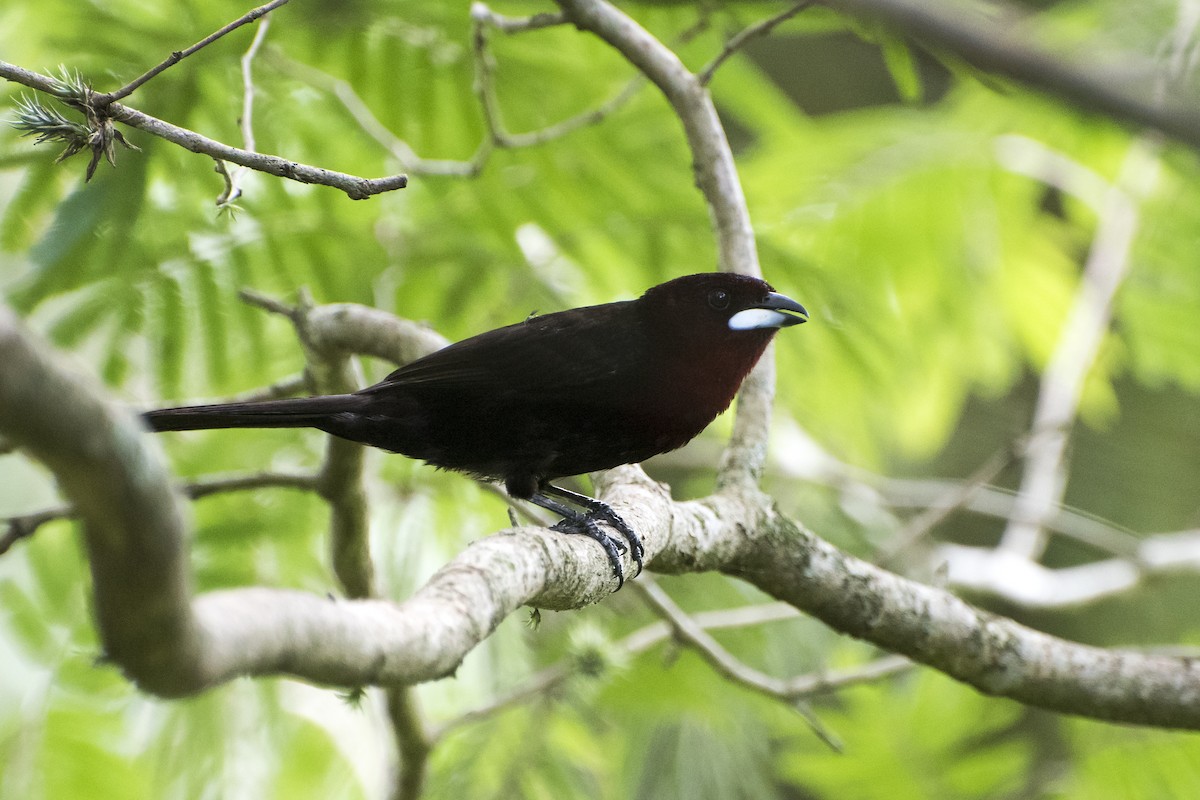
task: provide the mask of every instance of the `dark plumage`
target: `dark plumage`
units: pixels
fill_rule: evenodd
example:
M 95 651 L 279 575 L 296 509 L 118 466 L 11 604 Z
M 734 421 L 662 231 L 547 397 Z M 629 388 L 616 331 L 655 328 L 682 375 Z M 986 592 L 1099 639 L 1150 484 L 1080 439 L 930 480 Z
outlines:
M 621 532 L 641 568 L 641 545 L 635 533 L 603 503 L 548 484 L 553 479 L 639 462 L 684 445 L 729 405 L 740 385 L 778 329 L 807 320 L 805 309 L 758 279 L 725 273 L 684 276 L 649 289 L 637 300 L 585 307 L 539 316 L 460 341 L 397 369 L 381 382 L 352 394 L 164 409 L 146 413 L 147 423 L 156 431 L 246 427 L 309 427 L 485 479 L 501 479 L 512 497 L 530 500 L 565 516 L 558 528 L 587 534 L 604 545 L 619 579 L 623 578 L 617 543 L 594 522 L 606 520 Z M 588 509 L 580 515 L 563 502 Z

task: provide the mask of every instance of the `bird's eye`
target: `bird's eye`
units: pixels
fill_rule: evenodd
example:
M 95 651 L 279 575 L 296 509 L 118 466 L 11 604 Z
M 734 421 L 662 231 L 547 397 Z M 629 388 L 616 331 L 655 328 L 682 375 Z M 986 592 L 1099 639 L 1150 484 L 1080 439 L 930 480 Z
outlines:
M 717 289 L 711 291 L 708 295 L 708 303 L 713 309 L 720 310 L 726 309 L 729 305 L 730 299 L 729 293 L 724 290 Z

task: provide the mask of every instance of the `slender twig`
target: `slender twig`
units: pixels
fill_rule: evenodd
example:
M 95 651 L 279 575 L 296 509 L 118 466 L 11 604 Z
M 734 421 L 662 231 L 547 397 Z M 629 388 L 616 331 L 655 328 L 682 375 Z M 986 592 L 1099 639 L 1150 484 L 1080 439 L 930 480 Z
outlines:
M 797 711 L 819 738 L 833 749 L 840 752 L 842 748 L 838 740 L 803 701 L 816 691 L 827 691 L 833 688 L 883 678 L 911 668 L 914 662 L 900 656 L 892 656 L 873 663 L 868 670 L 855 670 L 853 675 L 840 675 L 836 684 L 829 677 L 805 675 L 790 679 L 775 678 L 746 664 L 727 650 L 687 613 L 652 579 L 643 579 L 632 585 L 668 624 L 679 639 L 693 649 L 719 674 L 731 681 L 759 693 L 786 703 Z
M 501 132 L 497 138 L 497 146 L 510 149 L 535 146 L 563 137 L 583 128 L 602 122 L 629 103 L 641 90 L 647 82 L 644 76 L 638 73 L 627 82 L 623 88 L 599 106 L 538 130 L 519 133 Z
M 430 732 L 431 745 L 436 746 L 449 734 L 457 729 L 484 721 L 511 709 L 548 695 L 574 675 L 576 671 L 572 662 L 564 661 L 542 670 L 526 681 L 523 685 L 483 706 L 473 709 L 432 728 Z
M 984 484 L 965 492 L 967 486 L 960 480 L 928 478 L 900 478 L 884 476 L 840 461 L 827 454 L 813 455 L 820 463 L 811 463 L 807 458 L 803 465 L 788 452 L 794 440 L 788 426 L 781 426 L 779 446 L 773 448 L 771 468 L 774 479 L 806 484 L 819 484 L 885 508 L 924 510 L 944 506 L 947 498 L 957 497 L 960 491 L 968 495 L 961 505 L 964 511 L 1002 520 L 1012 518 L 1017 491 L 1000 486 Z M 1046 530 L 1077 542 L 1106 555 L 1129 558 L 1136 552 L 1137 538 L 1134 533 L 1099 516 L 1062 503 L 1045 523 Z M 666 468 L 700 474 L 710 470 L 715 456 L 703 442 L 686 451 L 679 451 L 659 457 L 655 461 Z
M 475 91 L 484 115 L 489 136 L 496 147 L 511 149 L 534 146 L 565 136 L 575 131 L 602 121 L 629 102 L 645 83 L 644 76 L 637 74 L 612 98 L 598 107 L 538 130 L 524 133 L 511 133 L 506 128 L 495 92 L 495 64 L 488 46 L 487 29 L 494 28 L 509 35 L 564 24 L 568 21 L 564 13 L 544 13 L 522 18 L 507 17 L 493 12 L 484 2 L 474 2 L 471 7 L 473 52 L 475 57 Z
M 243 88 L 243 99 L 240 125 L 245 149 L 249 152 L 257 152 L 256 141 L 253 125 L 253 113 L 255 89 L 252 73 L 253 62 L 262 45 L 270 26 L 270 17 L 262 20 L 249 47 L 240 60 Z M 238 199 L 242 193 L 239 184 L 246 168 L 240 167 L 228 176 L 226 189 L 217 200 L 218 207 L 224 208 Z
M 193 500 L 202 499 L 217 494 L 266 488 L 280 488 L 315 491 L 317 487 L 316 476 L 298 474 L 263 472 L 247 475 L 200 479 L 183 484 L 180 491 Z M 63 506 L 5 519 L 8 529 L 0 539 L 0 555 L 5 554 L 16 542 L 33 536 L 41 526 L 53 521 L 74 518 L 78 513 L 73 506 Z
M 249 475 L 202 479 L 184 484 L 181 491 L 191 499 L 201 499 L 220 493 L 254 490 L 264 488 L 283 488 L 307 491 L 316 491 L 317 479 L 316 475 L 269 472 L 263 472 Z
M 1015 443 L 993 455 L 964 481 L 955 483 L 944 497 L 927 506 L 920 512 L 911 517 L 899 531 L 883 546 L 874 562 L 886 567 L 892 564 L 953 512 L 963 507 L 982 489 L 993 482 L 1000 472 L 1010 464 L 1023 447 L 1023 443 Z
M 714 6 L 711 2 L 704 1 L 696 5 L 697 19 L 679 33 L 676 40 L 677 45 L 684 45 L 689 44 L 711 28 Z
M 510 17 L 493 11 L 484 2 L 473 2 L 470 9 L 471 19 L 477 22 L 485 23 L 507 34 L 515 34 L 567 24 L 566 14 L 546 12 L 539 13 L 526 17 Z
M 93 102 L 98 106 L 103 106 L 126 97 L 138 88 L 164 71 L 189 56 L 219 39 L 237 28 L 255 21 L 288 2 L 290 0 L 271 0 L 273 1 L 254 9 L 183 51 L 174 51 L 161 63 L 121 88 L 110 93 L 93 95 Z
M 217 159 L 214 162 L 214 171 L 221 176 L 224 188 L 218 196 L 216 203 L 219 209 L 226 210 L 234 208 L 230 201 L 240 195 L 240 189 L 235 185 L 234 175 L 228 168 L 224 161 Z
M 725 44 L 721 52 L 706 66 L 697 73 L 697 78 L 702 85 L 708 85 L 717 69 L 727 60 L 750 41 L 770 34 L 777 26 L 794 17 L 815 4 L 815 0 L 802 0 L 779 14 L 751 25 L 729 39 Z
M 272 313 L 286 317 L 294 321 L 297 317 L 298 309 L 270 296 L 249 288 L 245 288 L 238 291 L 239 297 L 242 301 Z
M 631 584 L 665 620 L 676 636 L 693 648 L 720 674 L 732 681 L 765 695 L 791 703 L 813 694 L 884 677 L 910 668 L 914 665 L 906 658 L 894 657 L 881 664 L 877 662 L 868 669 L 857 669 L 834 678 L 827 675 L 805 675 L 787 679 L 779 679 L 762 672 L 740 661 L 714 639 L 699 623 L 680 608 L 668 594 L 653 580 L 641 580 Z
M 1193 575 L 1200 572 L 1200 529 L 1150 535 L 1141 539 L 1134 550 L 1126 556 L 1104 559 L 1067 567 L 1049 568 L 1007 550 L 944 544 L 938 546 L 934 557 L 945 566 L 948 585 L 958 589 L 1002 598 L 1007 602 L 1029 609 L 1077 608 L 1130 593 L 1156 577 L 1172 575 Z
M 191 151 L 301 183 L 324 185 L 339 189 L 352 199 L 364 199 L 383 192 L 404 188 L 407 184 L 407 176 L 399 175 L 369 179 L 303 164 L 273 155 L 249 152 L 208 138 L 200 134 L 164 121 L 128 106 L 113 102 L 105 110 L 107 118 L 139 129 Z M 61 83 L 50 77 L 27 70 L 0 60 L 0 77 L 55 96 L 71 105 L 71 99 L 60 97 Z
M 1110 182 L 1092 169 L 1066 154 L 1030 137 L 1017 134 L 1005 134 L 995 138 L 994 147 L 997 161 L 1007 170 L 1033 179 L 1061 191 L 1090 208 L 1098 217 L 1104 214 L 1104 200 L 1110 188 Z
M 49 522 L 71 516 L 73 509 L 52 509 L 6 519 L 7 530 L 0 538 L 0 555 L 4 555 L 20 540 L 32 537 L 41 526 Z
M 551 693 L 578 672 L 579 662 L 571 657 L 537 672 L 520 686 L 486 704 L 444 722 L 430 731 L 431 739 L 435 744 L 457 728 L 477 723 Z M 799 615 L 794 608 L 782 603 L 769 603 L 741 608 L 699 613 L 693 618 L 705 629 L 745 627 L 783 620 L 796 619 Z M 658 644 L 673 638 L 673 630 L 666 622 L 656 621 L 629 634 L 610 646 L 611 661 L 619 661 L 646 651 Z
M 328 91 L 339 101 L 362 130 L 386 150 L 409 174 L 427 176 L 473 177 L 479 173 L 491 152 L 490 139 L 485 139 L 470 159 L 464 161 L 445 159 L 427 159 L 418 155 L 407 142 L 398 137 L 379 120 L 349 82 L 331 75 L 309 65 L 286 58 L 278 54 L 271 54 L 272 60 L 299 79 Z
M 260 25 L 249 47 L 240 60 L 243 88 L 243 103 L 240 124 L 245 148 L 252 152 L 256 151 L 256 140 L 253 125 L 253 111 L 255 88 L 252 72 L 253 62 L 262 45 L 270 26 L 270 19 L 264 19 Z
M 299 373 L 282 379 L 268 386 L 228 398 L 225 402 L 251 402 L 293 396 L 304 390 L 308 385 L 308 380 L 305 374 Z
M 515 133 L 507 131 L 495 92 L 494 64 L 488 45 L 487 30 L 490 26 L 508 35 L 541 29 L 563 22 L 562 14 L 536 14 L 530 17 L 507 17 L 491 11 L 485 4 L 477 2 L 472 7 L 472 49 L 476 73 L 475 90 L 483 115 L 486 131 L 485 136 L 469 159 L 463 160 L 424 158 L 380 121 L 350 83 L 313 67 L 275 55 L 273 59 L 298 77 L 333 94 L 361 128 L 395 158 L 409 174 L 426 176 L 475 177 L 481 172 L 496 149 L 517 149 L 542 145 L 603 121 L 629 103 L 645 84 L 645 78 L 638 73 L 612 97 L 598 106 L 541 129 Z
M 578 674 L 580 664 L 574 658 L 569 658 L 535 673 L 520 686 L 484 705 L 446 721 L 429 731 L 430 743 L 435 746 L 450 733 L 462 727 L 478 723 L 507 711 L 551 694 L 568 680 Z M 898 656 L 886 656 L 871 662 L 842 670 L 814 673 L 790 679 L 796 691 L 792 699 L 799 700 L 886 678 L 913 666 L 912 662 Z M 768 603 L 737 608 L 695 613 L 691 618 L 702 630 L 741 628 L 800 618 L 795 608 L 783 603 Z M 648 624 L 606 647 L 610 661 L 621 662 L 677 637 L 677 632 L 669 622 L 661 620 Z

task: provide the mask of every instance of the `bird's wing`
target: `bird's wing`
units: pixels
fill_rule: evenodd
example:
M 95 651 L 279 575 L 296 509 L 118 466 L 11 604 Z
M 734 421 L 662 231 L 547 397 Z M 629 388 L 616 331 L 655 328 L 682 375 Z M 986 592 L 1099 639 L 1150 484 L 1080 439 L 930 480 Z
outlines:
M 401 367 L 368 391 L 396 385 L 446 392 L 478 391 L 500 394 L 510 390 L 537 395 L 545 401 L 563 394 L 636 380 L 646 346 L 631 303 L 615 303 L 604 306 L 576 309 L 537 317 L 463 340 Z

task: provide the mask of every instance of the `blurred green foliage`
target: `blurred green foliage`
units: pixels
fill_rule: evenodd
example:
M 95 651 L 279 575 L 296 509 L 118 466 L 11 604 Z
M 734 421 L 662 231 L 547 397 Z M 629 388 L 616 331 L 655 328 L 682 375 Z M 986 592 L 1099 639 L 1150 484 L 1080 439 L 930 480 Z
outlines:
M 54 151 L 0 128 L 0 297 L 131 404 L 233 395 L 297 374 L 304 360 L 290 328 L 237 299 L 245 286 L 286 299 L 308 286 L 318 302 L 357 301 L 430 323 L 451 339 L 562 307 L 628 297 L 665 278 L 715 267 L 711 230 L 677 120 L 651 87 L 599 124 L 538 147 L 494 153 L 477 179 L 414 175 L 407 190 L 354 203 L 336 191 L 247 173 L 236 213 L 216 213 L 221 182 L 206 159 L 133 130 L 136 145 L 83 185 L 84 156 L 53 166 Z M 813 323 L 780 337 L 778 410 L 843 460 L 883 471 L 966 473 L 1025 428 L 1037 375 L 1053 351 L 1097 223 L 1089 209 L 1001 166 L 996 137 L 1019 133 L 1113 180 L 1132 143 L 1130 131 L 1011 86 L 991 87 L 876 30 L 813 8 L 720 69 L 711 88 L 732 133 L 768 279 L 809 306 Z M 697 657 L 662 645 L 477 724 L 454 730 L 432 755 L 429 797 L 781 798 L 1192 797 L 1200 791 L 1195 737 L 1065 720 L 978 695 L 924 671 L 816 700 L 814 710 L 847 750 L 833 754 L 793 710 L 723 682 Z M 68 523 L 51 524 L 0 562 L 0 798 L 378 797 L 386 790 L 391 739 L 375 698 L 356 710 L 327 692 L 285 681 L 238 682 L 190 701 L 166 703 L 139 696 L 101 657 L 88 612 L 87 569 Z M 1086 386 L 1069 501 L 1140 531 L 1197 524 L 1200 271 L 1194 265 L 1200 186 L 1196 154 L 1167 145 L 1154 191 L 1141 205 L 1142 225 L 1113 328 Z M 382 125 L 427 158 L 469 159 L 483 137 L 465 3 L 295 1 L 275 13 L 255 70 L 254 129 L 260 151 L 371 178 L 404 170 L 310 71 L 348 82 Z M 0 50 L 6 60 L 44 72 L 61 63 L 108 91 L 248 10 L 231 0 L 44 2 L 0 6 Z M 192 557 L 199 589 L 256 583 L 331 591 L 323 504 L 295 490 L 265 490 L 198 501 Z M 373 453 L 369 465 L 373 541 L 384 591 L 402 598 L 470 540 L 507 524 L 503 503 L 462 478 Z M 624 88 L 634 70 L 601 44 L 565 26 L 516 37 L 492 34 L 499 100 L 509 131 L 533 131 L 600 104 Z M 592 609 L 546 616 L 536 631 L 511 618 L 448 680 L 420 688 L 421 705 L 435 723 L 488 703 L 540 668 L 573 657 L 586 624 L 609 643 L 653 620 L 629 590 Z M 240 146 L 241 56 L 253 34 L 245 28 L 170 69 L 128 98 L 137 109 Z M 1176 30 L 1175 3 L 1055 3 L 1043 40 L 1105 60 L 1163 69 Z M 321 454 L 319 434 L 245 431 L 165 438 L 180 476 L 313 468 Z M 716 634 L 749 663 L 780 676 L 862 662 L 873 656 L 805 619 Z M 1150 631 L 1183 643 L 1196 639 L 1195 621 L 1174 603 L 1130 603 L 1115 627 L 1086 611 L 1037 621 L 1087 641 L 1138 641 Z M 842 510 L 836 492 L 773 476 L 781 504 L 839 544 L 860 550 L 879 535 Z M 677 48 L 689 67 L 703 67 L 732 32 L 783 7 L 750 2 L 706 6 L 707 28 Z M 17 455 L 0 456 L 0 517 L 54 504 L 49 478 Z M 663 582 L 687 609 L 702 610 L 761 602 L 747 587 L 708 574 Z M 703 17 L 692 3 L 631 6 L 648 29 L 673 44 Z M 708 490 L 712 472 L 666 460 L 654 469 L 686 496 Z M 689 452 L 710 453 L 729 420 L 722 420 Z M 541 3 L 504 2 L 495 9 L 512 15 L 547 10 Z M 3 84 L 0 103 L 11 108 L 26 89 Z M 797 66 L 819 45 L 820 63 Z M 1162 611 L 1148 630 L 1139 614 Z

